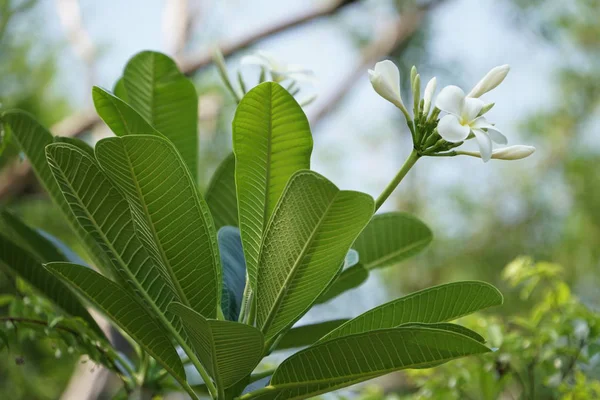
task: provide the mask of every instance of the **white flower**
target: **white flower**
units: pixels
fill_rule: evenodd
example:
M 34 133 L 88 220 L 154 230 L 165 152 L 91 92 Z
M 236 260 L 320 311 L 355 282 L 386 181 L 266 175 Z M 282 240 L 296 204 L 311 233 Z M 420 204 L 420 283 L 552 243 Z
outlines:
M 471 91 L 468 95 L 468 97 L 477 98 L 490 91 L 499 85 L 505 78 L 510 70 L 510 66 L 507 64 L 495 67 L 486 74 L 477 84 Z
M 531 146 L 521 145 L 514 145 L 494 150 L 491 155 L 491 159 L 510 160 L 517 160 L 525 158 L 529 156 L 535 152 L 535 147 Z M 461 155 L 467 155 L 475 157 L 481 158 L 481 154 L 478 152 L 458 151 L 457 153 Z
M 431 101 L 437 85 L 437 81 L 435 77 L 433 77 L 428 83 L 426 86 L 424 93 L 424 98 L 423 114 L 427 115 L 429 112 L 431 104 Z
M 274 81 L 279 82 L 288 79 L 296 81 L 301 81 L 314 83 L 315 79 L 313 71 L 306 69 L 301 66 L 293 64 L 287 64 L 277 59 L 273 54 L 263 51 L 259 51 L 254 54 L 242 57 L 241 62 L 242 65 L 256 65 L 264 68 L 270 72 Z
M 376 64 L 373 70 L 368 71 L 371 83 L 374 89 L 379 95 L 393 104 L 401 110 L 409 120 L 408 112 L 402 100 L 400 92 L 400 72 L 394 63 L 389 60 L 384 60 Z
M 446 86 L 440 93 L 436 101 L 436 107 L 449 114 L 439 120 L 437 129 L 442 138 L 449 142 L 461 142 L 468 138 L 471 133 L 474 135 L 479 146 L 482 159 L 486 162 L 491 158 L 492 152 L 492 141 L 501 144 L 507 144 L 507 139 L 495 126 L 491 124 L 482 116 L 477 117 L 485 104 L 482 100 L 465 96 L 464 92 L 456 86 Z

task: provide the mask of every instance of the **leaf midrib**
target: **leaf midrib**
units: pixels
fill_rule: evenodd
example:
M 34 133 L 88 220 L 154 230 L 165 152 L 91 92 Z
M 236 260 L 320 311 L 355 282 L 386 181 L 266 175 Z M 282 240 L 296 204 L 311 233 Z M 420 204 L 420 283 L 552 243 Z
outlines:
M 287 286 L 295 275 L 302 259 L 305 257 L 307 250 L 313 242 L 316 233 L 327 216 L 329 212 L 340 192 L 339 190 L 330 202 L 325 211 L 315 226 L 302 249 L 284 283 L 279 291 L 275 301 L 269 313 L 261 331 L 267 336 L 266 334 L 275 317 L 280 307 L 284 297 L 284 293 L 288 290 Z
M 425 238 L 414 243 L 408 246 L 406 246 L 401 249 L 388 254 L 387 256 L 380 257 L 371 262 L 364 265 L 365 268 L 370 269 L 376 268 L 380 264 L 385 262 L 411 250 L 429 241 L 429 238 Z
M 187 306 L 191 308 L 190 303 L 184 293 L 180 283 L 174 273 L 171 265 L 167 258 L 163 248 L 162 243 L 159 239 L 154 225 L 152 220 L 143 194 L 141 188 L 137 179 L 137 175 L 133 168 L 129 154 L 126 148 L 126 143 L 120 143 L 123 149 L 127 160 L 127 164 L 132 175 L 135 188 L 137 192 L 140 203 L 146 216 L 148 216 L 149 224 L 148 224 L 154 240 L 157 245 L 156 247 L 162 260 L 165 264 L 167 272 L 181 301 Z

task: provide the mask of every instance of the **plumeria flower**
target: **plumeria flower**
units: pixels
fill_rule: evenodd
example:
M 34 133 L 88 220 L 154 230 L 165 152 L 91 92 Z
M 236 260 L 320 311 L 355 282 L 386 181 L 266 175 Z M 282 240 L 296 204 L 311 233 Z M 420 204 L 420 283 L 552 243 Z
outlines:
M 494 150 L 491 155 L 491 159 L 510 160 L 517 160 L 525 158 L 529 156 L 535 152 L 535 147 L 531 146 L 521 145 L 514 145 Z M 481 158 L 481 154 L 478 152 L 461 151 L 457 151 L 457 154 L 464 155 Z
M 279 60 L 271 53 L 263 51 L 259 51 L 254 54 L 242 57 L 241 62 L 242 65 L 257 65 L 269 71 L 274 81 L 279 82 L 289 79 L 295 81 L 300 81 L 314 83 L 315 81 L 315 77 L 313 72 L 298 65 L 292 64 L 287 64 Z
M 400 74 L 399 70 L 393 62 L 389 60 L 384 60 L 376 64 L 373 70 L 368 71 L 371 83 L 375 91 L 382 97 L 396 106 L 404 113 L 409 121 L 410 117 L 401 97 L 400 90 Z
M 507 144 L 507 139 L 496 127 L 488 122 L 484 117 L 479 115 L 485 104 L 482 100 L 466 96 L 462 89 L 456 86 L 446 86 L 439 94 L 436 101 L 436 107 L 449 114 L 439 120 L 437 129 L 441 137 L 447 141 L 455 143 L 466 140 L 470 134 L 473 134 L 479 146 L 481 157 L 486 163 L 492 157 L 492 141 L 501 144 Z

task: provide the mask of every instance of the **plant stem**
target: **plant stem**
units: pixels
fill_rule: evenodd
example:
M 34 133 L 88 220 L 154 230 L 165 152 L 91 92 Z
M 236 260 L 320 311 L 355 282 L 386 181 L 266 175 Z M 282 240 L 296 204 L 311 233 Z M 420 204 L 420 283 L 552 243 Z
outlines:
M 375 210 L 376 212 L 387 199 L 396 188 L 409 171 L 414 165 L 420 157 L 420 156 L 414 148 L 406 160 L 406 161 L 392 181 L 388 185 L 385 189 L 377 199 L 375 205 Z

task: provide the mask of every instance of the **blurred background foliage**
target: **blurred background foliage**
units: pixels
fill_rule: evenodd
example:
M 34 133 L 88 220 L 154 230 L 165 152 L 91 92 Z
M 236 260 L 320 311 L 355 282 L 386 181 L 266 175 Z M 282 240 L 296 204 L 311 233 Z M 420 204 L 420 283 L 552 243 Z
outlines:
M 349 294 L 353 304 L 365 302 L 364 308 L 427 286 L 460 279 L 480 279 L 496 284 L 505 295 L 505 306 L 464 322 L 490 337 L 499 351 L 486 357 L 456 361 L 440 368 L 391 376 L 372 386 L 351 391 L 347 395 L 371 400 L 384 397 L 452 399 L 545 398 L 583 399 L 600 397 L 597 343 L 599 334 L 600 282 L 600 145 L 600 0 L 537 0 L 337 1 L 292 1 L 285 17 L 271 0 L 262 0 L 240 14 L 235 11 L 248 5 L 241 1 L 170 0 L 131 3 L 129 12 L 146 7 L 140 15 L 155 18 L 141 23 L 156 42 L 154 46 L 184 62 L 221 39 L 227 44 L 295 18 L 311 14 L 306 9 L 327 10 L 305 26 L 282 31 L 259 42 L 254 48 L 272 48 L 290 59 L 314 68 L 322 82 L 315 88 L 320 98 L 306 110 L 315 134 L 315 165 L 342 186 L 360 189 L 376 195 L 401 163 L 410 139 L 399 114 L 371 95 L 365 69 L 381 58 L 393 58 L 406 76 L 414 63 L 423 77 L 436 76 L 466 88 L 493 65 L 486 58 L 513 60 L 510 43 L 479 42 L 479 49 L 468 45 L 469 36 L 487 37 L 481 24 L 497 23 L 504 41 L 525 41 L 533 68 L 521 74 L 521 85 L 512 85 L 509 93 L 498 90 L 496 121 L 514 142 L 536 145 L 535 156 L 519 162 L 482 164 L 480 160 L 425 160 L 419 163 L 386 207 L 415 213 L 433 229 L 436 239 L 426 251 L 402 265 L 375 274 L 366 287 Z M 49 128 L 69 115 L 89 112 L 91 83 L 112 87 L 114 77 L 104 69 L 119 72 L 127 57 L 144 47 L 130 19 L 111 13 L 111 1 L 102 5 L 84 0 L 0 0 L 0 109 L 19 108 L 29 111 Z M 58 359 L 55 351 L 64 344 L 57 338 L 42 339 L 25 329 L 0 356 L 0 399 L 59 399 L 80 359 L 64 350 Z M 236 104 L 222 85 L 213 65 L 191 73 L 200 97 L 201 175 L 205 184 L 230 147 L 230 123 Z M 0 197 L 0 204 L 20 213 L 28 223 L 45 230 L 77 248 L 65 225 L 33 179 L 22 178 L 20 188 Z M 0 293 L 17 297 L 0 302 L 1 316 L 17 303 L 34 313 L 26 289 L 0 274 Z M 0 187 L 10 178 L 9 170 L 20 163 L 18 152 L 2 132 L 0 167 Z M 443 18 L 457 38 L 444 43 L 456 46 L 454 58 L 439 55 L 439 37 Z M 348 309 L 344 299 L 318 309 L 324 316 L 357 315 L 362 308 Z M 109 133 L 104 126 L 96 125 L 79 135 L 92 142 Z M 232 77 L 237 72 L 241 52 L 227 59 Z M 103 34 L 93 50 L 82 39 Z M 242 77 L 254 83 L 259 72 L 242 70 Z M 483 8 L 493 15 L 493 20 L 475 21 Z M 344 49 L 335 60 L 327 59 L 330 49 Z M 111 47 L 120 49 L 119 57 L 109 57 Z M 257 15 L 274 10 L 266 22 Z M 512 106 L 525 104 L 531 98 L 525 111 Z M 324 64 L 339 63 L 324 72 Z M 518 62 L 508 79 L 518 73 Z M 581 340 L 582 331 L 587 331 L 584 346 Z M 531 256 L 512 262 L 519 255 Z

